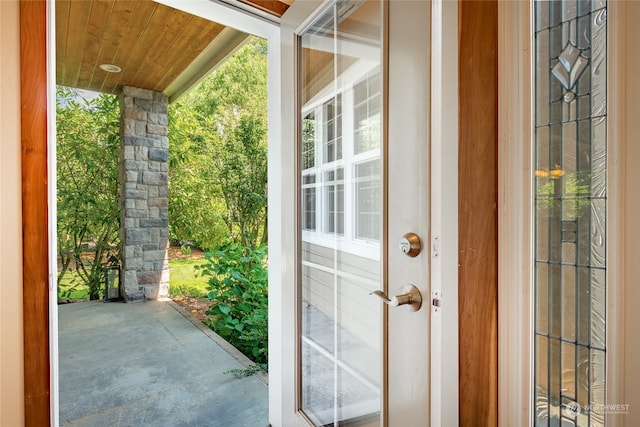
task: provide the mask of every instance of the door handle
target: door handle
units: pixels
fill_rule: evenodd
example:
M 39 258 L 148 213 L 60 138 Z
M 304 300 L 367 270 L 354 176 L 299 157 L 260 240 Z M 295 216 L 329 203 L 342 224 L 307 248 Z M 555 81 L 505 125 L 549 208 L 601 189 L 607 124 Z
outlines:
M 411 284 L 404 286 L 401 290 L 401 294 L 389 298 L 383 291 L 377 290 L 370 293 L 370 295 L 375 295 L 381 299 L 386 304 L 394 307 L 399 306 L 406 305 L 410 311 L 417 311 L 420 309 L 422 302 L 422 297 L 418 288 Z

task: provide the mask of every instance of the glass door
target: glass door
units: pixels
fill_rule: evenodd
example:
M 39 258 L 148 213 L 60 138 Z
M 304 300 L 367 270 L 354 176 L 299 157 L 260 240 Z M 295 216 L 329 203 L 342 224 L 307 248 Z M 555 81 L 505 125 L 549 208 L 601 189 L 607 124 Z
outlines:
M 431 2 L 344 0 L 294 3 L 283 18 L 283 103 L 285 134 L 290 110 L 295 127 L 296 237 L 295 326 L 295 399 L 290 424 L 337 425 L 426 425 L 442 416 L 441 404 L 457 415 L 457 374 L 450 376 L 452 395 L 430 393 L 435 384 L 431 372 L 445 372 L 440 364 L 450 359 L 457 369 L 457 350 L 445 357 L 441 348 L 433 349 L 432 340 L 446 338 L 457 349 L 457 323 L 442 323 L 438 286 L 431 285 L 432 272 L 440 257 L 438 236 L 432 236 L 430 201 L 432 196 L 431 139 Z M 441 220 L 454 230 L 458 221 L 453 214 Z M 452 298 L 449 312 L 457 319 L 457 302 Z M 288 107 L 290 90 L 294 91 L 295 106 Z M 457 160 L 451 156 L 453 167 L 447 171 L 455 173 Z M 457 204 L 457 192 L 449 191 Z M 451 268 L 456 271 L 455 257 Z

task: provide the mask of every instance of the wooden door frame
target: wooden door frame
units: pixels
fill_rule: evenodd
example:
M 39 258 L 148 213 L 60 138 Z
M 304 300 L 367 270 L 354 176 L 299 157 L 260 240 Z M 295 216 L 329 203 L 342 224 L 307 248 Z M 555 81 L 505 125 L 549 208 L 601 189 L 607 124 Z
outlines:
M 463 0 L 459 6 L 459 169 L 458 175 L 459 231 L 458 247 L 459 251 L 459 390 L 460 426 L 496 426 L 498 421 L 498 220 L 498 82 L 497 78 L 498 56 L 498 0 L 475 1 Z
M 49 244 L 48 203 L 49 193 L 47 165 L 48 161 L 47 136 L 48 121 L 47 56 L 47 0 L 21 0 L 20 7 L 21 118 L 23 251 L 24 374 L 25 425 L 30 426 L 41 426 L 50 424 L 51 402 L 49 319 Z

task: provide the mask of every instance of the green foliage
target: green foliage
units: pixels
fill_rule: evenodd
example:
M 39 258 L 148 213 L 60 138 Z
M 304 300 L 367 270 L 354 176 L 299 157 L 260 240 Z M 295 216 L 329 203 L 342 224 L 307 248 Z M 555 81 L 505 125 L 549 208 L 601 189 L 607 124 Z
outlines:
M 99 299 L 103 281 L 103 267 L 107 259 L 114 254 L 119 259 L 119 243 L 118 234 L 120 217 L 118 169 L 119 157 L 119 106 L 117 97 L 102 94 L 91 100 L 81 99 L 73 89 L 58 87 L 56 115 L 57 127 L 57 232 L 59 262 L 58 285 L 70 270 L 74 270 L 74 286 L 83 283 L 88 285 L 90 300 Z
M 169 129 L 171 141 L 169 149 L 170 172 L 169 183 L 169 205 L 170 235 L 173 240 L 190 242 L 199 247 L 210 248 L 230 239 L 243 245 L 255 247 L 266 242 L 267 148 L 266 41 L 254 38 L 244 46 L 231 58 L 215 70 L 187 95 L 169 108 Z
M 591 203 L 591 175 L 588 173 L 564 173 L 558 177 L 548 176 L 537 176 L 536 185 L 537 208 L 544 211 L 551 209 L 558 210 L 564 219 L 576 219 L 582 215 L 585 211 L 590 209 Z
M 267 363 L 268 319 L 268 298 L 266 256 L 267 247 L 263 244 L 257 248 L 245 247 L 237 243 L 225 243 L 213 252 L 205 253 L 206 263 L 202 267 L 202 274 L 209 277 L 209 292 L 208 297 L 212 302 L 207 314 L 213 316 L 208 323 L 209 327 L 228 341 L 255 362 L 261 364 Z

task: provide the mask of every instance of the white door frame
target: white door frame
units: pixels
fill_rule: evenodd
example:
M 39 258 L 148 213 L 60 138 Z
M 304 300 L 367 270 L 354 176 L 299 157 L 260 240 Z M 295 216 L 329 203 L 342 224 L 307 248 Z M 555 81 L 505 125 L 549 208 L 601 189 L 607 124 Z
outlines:
M 431 290 L 440 292 L 442 310 L 432 309 L 431 329 L 431 426 L 453 426 L 459 424 L 459 390 L 458 265 L 458 132 L 459 102 L 458 87 L 458 1 L 432 0 L 431 115 L 431 264 Z
M 528 1 L 498 2 L 498 47 L 498 112 L 499 116 L 498 149 L 498 302 L 498 421 L 500 426 L 531 425 L 533 418 L 532 401 L 532 339 L 533 312 L 531 304 L 533 280 L 532 257 L 533 228 L 532 219 L 533 208 L 532 153 L 533 130 L 532 119 L 532 62 L 531 7 Z

